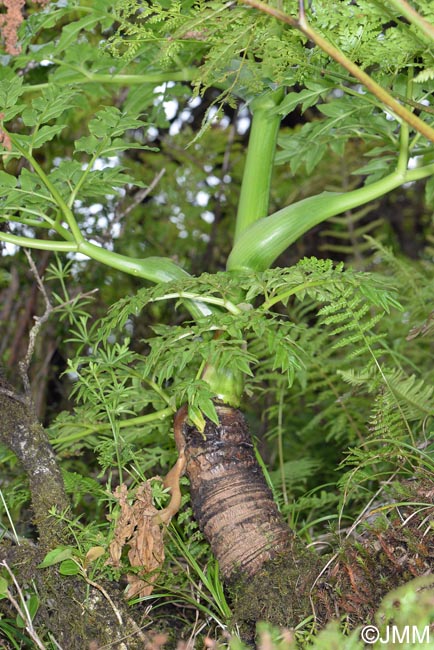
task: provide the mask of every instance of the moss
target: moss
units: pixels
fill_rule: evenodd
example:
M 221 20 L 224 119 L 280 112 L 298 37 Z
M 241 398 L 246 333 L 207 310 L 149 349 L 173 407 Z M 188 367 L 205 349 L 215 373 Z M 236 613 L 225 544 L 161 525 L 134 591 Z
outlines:
M 289 554 L 266 563 L 252 578 L 237 578 L 231 583 L 230 590 L 234 615 L 233 623 L 238 625 L 245 640 L 253 644 L 255 626 L 258 621 L 266 621 L 280 627 L 293 627 L 313 612 L 317 626 L 322 627 L 330 620 L 343 617 L 351 628 L 374 621 L 375 613 L 385 594 L 417 577 L 431 572 L 434 560 L 434 537 L 426 535 L 428 523 L 434 512 L 434 508 L 419 509 L 409 506 L 405 513 L 406 519 L 405 523 L 391 514 L 390 518 L 367 527 L 358 540 L 348 539 L 340 548 L 332 561 L 305 551 L 301 542 L 295 539 Z M 415 486 L 412 498 L 417 503 L 424 499 L 431 500 L 434 493 L 433 483 Z
M 124 647 L 119 640 L 129 634 L 128 650 L 143 650 L 144 642 L 137 633 L 140 624 L 135 625 L 127 605 L 123 599 L 121 590 L 111 583 L 102 585 L 110 597 L 122 619 L 121 626 L 112 606 L 102 592 L 89 586 L 82 578 L 75 576 L 61 576 L 57 565 L 38 570 L 37 565 L 42 559 L 41 551 L 36 547 L 22 547 L 12 547 L 6 551 L 8 563 L 12 568 L 16 579 L 26 593 L 34 593 L 34 588 L 39 597 L 40 606 L 33 622 L 38 634 L 43 638 L 48 631 L 62 647 L 71 650 L 83 650 L 90 647 L 93 640 L 98 647 L 107 645 L 116 650 Z M 0 604 L 0 611 L 10 615 L 10 603 L 4 599 Z
M 376 609 L 386 594 L 416 577 L 431 573 L 434 560 L 434 540 L 432 535 L 425 535 L 427 526 L 434 513 L 434 508 L 420 508 L 410 505 L 406 508 L 404 522 L 391 512 L 390 518 L 375 522 L 364 531 L 361 541 L 354 545 L 354 540 L 348 540 L 341 548 L 335 562 L 329 565 L 316 586 L 313 596 L 317 617 L 320 623 L 324 623 L 330 619 L 345 615 L 351 627 L 373 621 Z M 428 504 L 432 501 L 434 490 L 432 482 L 424 481 L 419 484 L 415 481 L 410 498 L 417 503 L 429 499 Z
M 41 544 L 48 550 L 64 541 L 62 533 L 62 525 L 54 521 L 49 512 L 54 506 L 59 512 L 68 508 L 69 503 L 64 491 L 63 480 L 53 451 L 43 428 L 35 419 L 33 414 L 26 403 L 18 396 L 14 397 L 15 393 L 11 387 L 0 380 L 0 410 L 2 414 L 0 422 L 0 439 L 9 449 L 15 453 L 27 476 L 31 493 L 34 522 L 37 528 Z
M 280 627 L 293 627 L 303 620 L 311 609 L 309 598 L 312 586 L 320 571 L 323 561 L 315 554 L 306 550 L 299 540 L 295 538 L 290 553 L 267 562 L 262 567 L 253 577 L 236 578 L 229 587 L 229 591 L 232 601 L 233 619 L 232 623 L 238 625 L 245 640 L 252 643 L 255 628 L 258 621 L 264 621 Z

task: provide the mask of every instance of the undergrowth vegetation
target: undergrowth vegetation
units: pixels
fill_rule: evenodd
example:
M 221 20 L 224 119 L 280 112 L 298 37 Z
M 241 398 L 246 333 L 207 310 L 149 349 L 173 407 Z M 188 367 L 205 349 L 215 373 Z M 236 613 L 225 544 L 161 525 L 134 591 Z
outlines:
M 368 526 L 400 516 L 405 529 L 407 507 L 428 515 L 432 508 L 432 498 L 416 502 L 401 485 L 403 481 L 433 480 L 431 320 L 425 317 L 427 297 L 432 290 L 432 262 L 429 255 L 419 264 L 393 256 L 390 250 L 371 241 L 374 250 L 369 264 L 375 271 L 361 272 L 315 258 L 305 259 L 290 269 L 277 269 L 260 274 L 208 275 L 141 291 L 116 303 L 102 319 L 94 320 L 84 304 L 75 303 L 73 311 L 63 307 L 62 316 L 70 320 L 70 338 L 79 352 L 69 363 L 67 372 L 73 380 L 74 410 L 60 414 L 47 430 L 62 465 L 66 488 L 71 497 L 76 517 L 54 513 L 55 517 L 65 517 L 75 545 L 57 550 L 46 565 L 59 563 L 62 575 L 81 574 L 92 581 L 119 580 L 133 571 L 125 554 L 118 569 L 108 564 L 108 544 L 113 538 L 119 507 L 113 493 L 115 485 L 126 482 L 131 499 L 140 484 L 152 477 L 153 501 L 160 508 L 168 498 L 157 475 L 164 475 L 177 458 L 171 439 L 171 415 L 175 405 L 185 402 L 214 418 L 209 386 L 198 377 L 190 378 L 198 360 L 218 359 L 246 375 L 246 397 L 243 404 L 255 438 L 257 452 L 280 510 L 300 537 L 323 553 L 334 553 L 349 536 L 361 535 Z M 223 631 L 231 629 L 231 611 L 212 555 L 191 514 L 188 490 L 184 491 L 182 510 L 165 534 L 166 560 L 150 595 L 131 601 L 149 604 L 153 622 L 173 620 L 174 629 L 182 630 L 194 613 L 194 636 L 207 635 L 232 648 L 241 647 L 236 640 L 224 641 Z M 150 304 L 175 300 L 180 316 L 186 299 L 221 304 L 227 313 L 191 322 L 186 316 L 178 326 L 158 325 L 146 340 L 136 340 L 135 325 Z M 20 473 L 2 488 L 12 523 L 27 500 Z M 332 640 L 342 639 L 342 648 L 362 647 L 355 632 L 344 641 L 334 623 L 314 640 L 314 648 L 330 647 Z M 68 268 L 56 263 L 49 269 L 50 289 L 55 296 L 59 286 L 68 284 Z M 307 621 L 298 632 L 291 632 L 271 648 L 295 648 L 289 638 L 311 639 L 312 621 Z M 415 599 L 410 613 L 406 604 L 400 615 L 415 624 L 428 616 Z M 410 583 L 405 589 L 410 601 L 417 592 Z M 237 302 L 240 292 L 253 306 Z M 59 296 L 58 301 L 67 305 L 69 296 Z M 212 336 L 217 328 L 222 334 L 218 339 Z
M 217 406 L 221 401 L 242 410 L 253 436 L 254 452 L 281 515 L 305 547 L 319 553 L 308 616 L 281 629 L 257 620 L 257 646 L 264 650 L 389 648 L 414 647 L 433 625 L 433 425 L 434 243 L 431 206 L 434 193 L 432 110 L 433 71 L 431 2 L 420 0 L 417 17 L 401 18 L 404 2 L 338 2 L 332 16 L 328 2 L 285 2 L 286 19 L 301 11 L 294 29 L 285 29 L 282 11 L 266 17 L 262 3 L 184 2 L 76 1 L 32 11 L 0 63 L 0 195 L 1 289 L 4 300 L 0 349 L 8 380 L 24 385 L 24 399 L 0 383 L 0 394 L 37 410 L 55 454 L 71 507 L 50 509 L 50 523 L 65 530 L 64 540 L 36 559 L 36 571 L 50 582 L 77 579 L 85 588 L 84 612 L 96 591 L 124 625 L 113 594 L 126 601 L 146 648 L 248 649 L 236 615 L 237 595 L 221 578 L 218 562 L 194 517 L 188 477 L 180 478 L 181 507 L 175 518 L 160 519 L 174 496 L 163 479 L 179 460 L 172 418 L 185 403 L 189 420 L 202 433 L 206 422 L 218 423 Z M 42 606 L 50 611 L 29 568 L 20 579 L 0 555 L 0 639 L 6 649 L 59 649 L 55 634 L 37 616 Z M 38 553 L 41 532 L 31 510 L 32 494 L 25 474 L 9 444 L 0 445 L 0 549 Z M 364 637 L 353 611 L 326 625 L 325 604 L 313 592 L 315 586 L 340 592 L 326 571 L 340 561 L 362 609 L 371 596 L 359 577 L 378 568 L 373 637 Z M 28 259 L 31 281 L 17 247 L 41 249 Z M 325 36 L 341 50 L 337 58 L 320 44 Z M 365 69 L 382 89 L 361 86 Z M 403 584 L 396 588 L 393 573 L 404 566 Z M 239 125 L 245 118 L 251 131 L 248 145 Z M 316 30 L 307 34 L 305 11 Z M 169 104 L 176 105 L 174 118 L 167 117 Z M 390 98 L 399 101 L 398 118 Z

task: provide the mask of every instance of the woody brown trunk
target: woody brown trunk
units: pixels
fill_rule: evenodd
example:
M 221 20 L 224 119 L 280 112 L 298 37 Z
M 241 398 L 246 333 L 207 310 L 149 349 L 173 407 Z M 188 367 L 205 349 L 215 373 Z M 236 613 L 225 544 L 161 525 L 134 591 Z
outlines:
M 187 474 L 190 480 L 193 511 L 200 527 L 209 541 L 224 578 L 234 596 L 231 604 L 236 622 L 240 624 L 243 637 L 252 641 L 255 622 L 263 620 L 282 626 L 293 627 L 312 613 L 319 627 L 331 619 L 345 615 L 352 626 L 374 621 L 375 610 L 386 593 L 414 576 L 423 575 L 432 569 L 433 544 L 420 540 L 425 534 L 419 521 L 427 522 L 426 510 L 409 515 L 414 524 L 402 530 L 402 520 L 395 527 L 392 521 L 387 531 L 367 530 L 356 546 L 352 540 L 347 540 L 331 560 L 307 550 L 304 545 L 290 530 L 279 512 L 256 459 L 247 425 L 241 412 L 225 405 L 215 405 L 220 423 L 216 425 L 207 419 L 203 434 L 187 422 L 187 407 L 180 409 L 175 420 L 175 438 L 180 455 L 185 457 Z M 423 492 L 432 495 L 432 482 L 427 482 Z M 416 548 L 418 563 L 413 557 Z M 389 579 L 379 580 L 380 575 Z
M 253 576 L 264 563 L 288 552 L 292 535 L 278 510 L 256 458 L 248 429 L 241 411 L 222 405 L 216 405 L 219 426 L 208 420 L 203 434 L 186 422 L 186 408 L 179 410 L 175 424 L 178 448 L 185 443 L 186 471 L 191 483 L 191 495 L 194 513 L 200 527 L 209 541 L 213 552 L 218 560 L 224 579 L 231 579 L 235 574 Z
M 193 510 L 200 529 L 204 532 L 218 561 L 223 578 L 231 591 L 233 616 L 246 640 L 252 640 L 256 622 L 262 619 L 278 625 L 294 626 L 305 617 L 310 608 L 309 601 L 310 590 L 318 570 L 318 558 L 306 550 L 287 525 L 279 511 L 256 458 L 248 428 L 241 412 L 226 405 L 216 404 L 219 425 L 207 420 L 203 434 L 187 422 L 187 407 L 180 408 L 175 420 L 175 438 L 179 453 L 185 456 L 187 474 L 189 478 Z

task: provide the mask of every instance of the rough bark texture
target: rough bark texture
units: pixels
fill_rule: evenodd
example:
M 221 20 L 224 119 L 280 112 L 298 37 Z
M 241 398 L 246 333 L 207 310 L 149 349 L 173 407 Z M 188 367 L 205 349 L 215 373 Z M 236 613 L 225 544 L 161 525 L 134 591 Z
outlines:
M 291 546 L 293 536 L 280 514 L 255 456 L 249 432 L 242 413 L 236 409 L 218 404 L 216 408 L 220 422 L 218 426 L 208 420 L 203 434 L 185 421 L 185 411 L 181 412 L 183 417 L 182 434 L 185 440 L 186 469 L 191 485 L 191 494 L 194 513 L 218 560 L 221 571 L 226 580 L 236 575 L 255 575 L 264 563 L 288 552 Z
M 24 401 L 14 392 L 12 388 L 0 380 L 0 439 L 9 449 L 15 453 L 27 474 L 32 501 L 33 521 L 38 531 L 41 547 L 53 547 L 59 543 L 64 543 L 63 528 L 48 512 L 53 508 L 59 513 L 67 509 L 69 505 L 64 489 L 63 480 L 54 453 L 43 429 L 34 417 Z
M 179 451 L 184 451 L 194 513 L 200 527 L 209 541 L 231 595 L 233 622 L 237 624 L 245 640 L 253 643 L 256 623 L 261 620 L 284 626 L 296 626 L 311 610 L 309 599 L 311 587 L 322 566 L 322 561 L 317 555 L 306 550 L 301 542 L 288 527 L 279 511 L 256 458 L 248 428 L 241 412 L 228 406 L 217 404 L 216 408 L 219 419 L 219 426 L 207 420 L 203 434 L 186 422 L 186 408 L 179 410 L 175 422 L 175 438 Z
M 288 528 L 279 513 L 257 462 L 244 418 L 238 410 L 217 404 L 220 422 L 217 426 L 208 420 L 203 435 L 186 422 L 186 407 L 178 412 L 175 423 L 175 439 L 190 479 L 193 505 L 197 521 L 210 542 L 232 596 L 233 621 L 239 625 L 246 640 L 253 640 L 256 621 L 264 620 L 283 626 L 293 627 L 312 613 L 320 627 L 331 619 L 345 615 L 351 626 L 372 622 L 376 608 L 387 592 L 416 576 L 432 572 L 434 560 L 434 538 L 431 527 L 434 512 L 432 476 L 422 476 L 401 486 L 396 500 L 401 504 L 394 513 L 390 500 L 388 521 L 372 524 L 360 537 L 335 545 L 340 549 L 332 561 L 308 551 Z M 92 650 L 101 646 L 122 650 L 137 650 L 146 646 L 147 639 L 140 629 L 141 621 L 133 619 L 124 602 L 120 588 L 112 583 L 93 586 L 80 577 L 59 575 L 58 567 L 36 568 L 46 553 L 60 543 L 69 543 L 68 526 L 49 513 L 49 509 L 65 510 L 69 505 L 56 459 L 42 427 L 35 421 L 25 402 L 6 384 L 0 381 L 0 441 L 13 450 L 25 468 L 30 485 L 35 524 L 38 534 L 37 544 L 24 539 L 18 547 L 6 539 L 0 540 L 0 561 L 7 562 L 25 592 L 37 588 L 41 605 L 34 622 L 37 629 L 51 632 L 62 650 Z M 14 607 L 7 598 L 0 601 L 0 610 L 8 617 L 15 617 Z M 413 506 L 403 509 L 402 503 L 405 488 L 409 504 L 427 504 L 424 508 Z
M 331 620 L 345 616 L 352 627 L 374 621 L 375 612 L 386 593 L 417 576 L 422 576 L 433 570 L 434 556 L 434 537 L 430 531 L 434 508 L 399 508 L 394 519 L 391 506 L 389 521 L 381 520 L 379 528 L 374 525 L 368 526 L 362 536 L 354 536 L 341 544 L 337 538 L 335 559 L 311 552 L 288 528 L 278 511 L 255 457 L 247 426 L 241 412 L 226 406 L 215 405 L 221 423 L 217 426 L 208 420 L 203 434 L 186 422 L 186 408 L 179 410 L 175 423 L 175 438 L 179 451 L 184 450 L 194 512 L 200 527 L 209 541 L 230 591 L 234 618 L 246 639 L 253 642 L 255 622 L 262 620 L 286 627 L 295 626 L 312 614 L 320 628 Z M 434 493 L 432 479 L 421 478 L 408 484 L 408 502 L 432 502 Z M 397 500 L 402 502 L 405 485 L 401 483 Z
M 19 546 L 6 539 L 0 540 L 0 561 L 10 567 L 21 589 L 25 592 L 38 593 L 40 606 L 34 621 L 35 628 L 50 633 L 62 650 L 91 650 L 104 646 L 119 650 L 142 650 L 147 639 L 140 629 L 140 623 L 132 620 L 120 589 L 113 583 L 101 585 L 96 588 L 80 577 L 59 575 L 58 565 L 42 569 L 37 566 L 48 552 L 60 544 L 73 544 L 66 522 L 49 513 L 53 507 L 58 513 L 67 510 L 69 505 L 59 467 L 44 430 L 35 419 L 24 398 L 17 395 L 13 388 L 0 379 L 0 441 L 15 453 L 26 472 L 29 483 L 34 524 L 38 535 L 37 543 L 22 538 Z M 8 597 L 0 600 L 0 611 L 8 618 L 14 619 L 17 613 Z M 12 581 L 9 588 L 18 603 L 20 598 Z

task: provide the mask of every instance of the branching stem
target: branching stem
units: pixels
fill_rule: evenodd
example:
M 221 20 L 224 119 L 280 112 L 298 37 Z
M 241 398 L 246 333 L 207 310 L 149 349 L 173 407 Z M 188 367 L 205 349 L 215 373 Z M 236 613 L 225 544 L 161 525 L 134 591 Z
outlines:
M 408 170 L 404 173 L 398 170 L 375 182 L 349 192 L 336 193 L 330 192 L 323 192 L 290 205 L 265 218 L 259 220 L 252 225 L 236 243 L 227 261 L 227 270 L 234 270 L 251 269 L 257 271 L 262 271 L 268 268 L 280 254 L 303 234 L 316 225 L 347 210 L 356 208 L 382 196 L 405 183 L 422 179 L 434 174 L 434 163 L 422 167 Z M 406 150 L 405 140 L 402 151 Z
M 304 11 L 300 11 L 298 20 L 285 13 L 258 0 L 238 0 L 241 2 L 269 15 L 301 32 L 316 45 L 349 72 L 398 117 L 405 121 L 414 129 L 434 143 L 434 129 L 399 103 L 396 99 L 337 48 L 328 41 L 309 25 Z
M 49 192 L 59 208 L 68 225 L 75 240 L 78 244 L 84 240 L 83 236 L 80 230 L 76 220 L 71 210 L 67 205 L 60 194 L 57 189 L 50 180 L 42 168 L 32 155 L 31 151 L 27 150 L 18 142 L 16 137 L 11 134 L 11 139 L 13 144 L 22 155 L 29 161 L 37 175 Z

